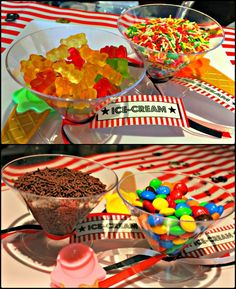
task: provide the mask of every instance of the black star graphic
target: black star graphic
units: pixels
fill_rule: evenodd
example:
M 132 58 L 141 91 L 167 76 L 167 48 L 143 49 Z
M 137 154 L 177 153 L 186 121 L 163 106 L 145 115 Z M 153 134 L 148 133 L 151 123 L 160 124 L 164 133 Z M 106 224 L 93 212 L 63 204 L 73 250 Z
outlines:
M 84 226 L 80 226 L 82 227 L 78 228 L 79 232 L 85 231 L 85 227 Z
M 170 112 L 171 114 L 172 112 L 175 113 L 176 109 L 175 110 L 172 106 L 169 108 Z
M 101 111 L 102 111 L 103 115 L 107 114 L 108 116 L 109 108 L 108 110 L 105 106 Z

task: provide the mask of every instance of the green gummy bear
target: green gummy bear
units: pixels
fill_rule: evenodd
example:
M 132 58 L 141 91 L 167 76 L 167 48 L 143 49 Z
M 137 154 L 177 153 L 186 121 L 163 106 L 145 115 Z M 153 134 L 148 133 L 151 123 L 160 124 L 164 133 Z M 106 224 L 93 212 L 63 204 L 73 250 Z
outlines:
M 114 69 L 120 73 L 121 73 L 124 78 L 125 78 L 129 77 L 128 60 L 123 58 L 109 58 L 106 60 L 107 64 L 108 64 Z

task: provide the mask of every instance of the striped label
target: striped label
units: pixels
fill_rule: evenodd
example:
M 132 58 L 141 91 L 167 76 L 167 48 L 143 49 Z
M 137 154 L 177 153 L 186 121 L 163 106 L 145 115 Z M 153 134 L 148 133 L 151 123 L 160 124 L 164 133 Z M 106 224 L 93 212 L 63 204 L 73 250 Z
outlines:
M 200 94 L 204 95 L 223 106 L 224 107 L 232 112 L 236 111 L 235 110 L 235 97 L 224 91 L 206 82 L 191 78 L 183 77 L 179 77 L 181 78 L 174 78 L 173 81 L 187 87 L 191 90 L 193 90 Z
M 99 108 L 100 110 L 96 109 L 97 116 L 90 124 L 90 128 L 102 128 L 122 126 L 133 125 L 163 125 L 185 127 L 189 127 L 188 121 L 182 99 L 177 98 L 169 96 L 151 95 L 129 95 L 125 96 L 122 96 L 112 101 L 105 106 L 101 109 Z
M 128 215 L 100 213 L 94 213 L 96 214 L 91 214 L 81 223 L 77 227 L 76 233 L 70 240 L 72 243 L 77 242 L 86 242 L 94 240 L 111 239 L 123 240 L 138 239 L 145 239 L 145 237 L 141 230 L 140 230 L 134 217 Z M 235 226 L 232 222 L 223 226 L 208 230 L 185 248 L 181 254 L 184 257 L 198 257 L 231 249 L 235 247 L 234 236 L 234 230 Z
M 78 242 L 105 239 L 145 239 L 144 235 L 140 230 L 134 218 L 128 215 L 108 214 L 104 213 L 99 213 L 97 214 L 92 214 L 87 217 L 84 221 L 77 226 L 76 234 L 72 237 L 71 242 Z

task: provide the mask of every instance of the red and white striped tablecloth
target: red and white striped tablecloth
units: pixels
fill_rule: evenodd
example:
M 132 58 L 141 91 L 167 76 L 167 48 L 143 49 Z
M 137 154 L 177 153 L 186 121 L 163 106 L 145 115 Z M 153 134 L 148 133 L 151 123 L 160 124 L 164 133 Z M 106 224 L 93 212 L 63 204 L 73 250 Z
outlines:
M 195 175 L 210 181 L 212 177 L 223 181 L 218 183 L 229 192 L 233 194 L 235 193 L 235 165 L 234 160 L 235 154 L 233 145 L 149 145 L 138 149 L 108 153 L 91 156 L 89 157 L 115 170 L 128 170 L 133 168 L 141 172 L 151 170 L 168 170 L 191 175 Z
M 126 171 L 134 169 L 136 171 L 145 172 L 151 170 L 169 170 L 194 176 L 198 176 L 212 182 L 212 178 L 226 190 L 234 195 L 235 193 L 235 165 L 234 160 L 235 154 L 233 145 L 148 145 L 137 149 L 133 149 L 124 151 L 104 153 L 87 157 L 110 167 L 121 175 Z M 3 184 L 4 189 L 8 188 Z
M 32 2 L 20 1 L 1 1 L 1 20 L 2 30 L 1 41 L 2 45 L 1 48 L 1 52 L 4 52 L 9 46 L 15 38 L 24 28 L 29 22 L 35 19 L 48 20 L 56 21 L 59 18 L 64 18 L 69 20 L 74 23 L 92 25 L 104 27 L 117 28 L 117 20 L 119 15 L 115 14 L 110 14 L 84 11 L 80 10 L 60 8 L 38 3 L 36 1 Z M 235 29 L 231 28 L 224 28 L 225 33 L 226 37 L 224 42 L 222 46 L 224 49 L 232 64 L 235 65 Z M 7 13 L 17 13 L 20 17 L 14 22 L 6 22 L 5 20 Z

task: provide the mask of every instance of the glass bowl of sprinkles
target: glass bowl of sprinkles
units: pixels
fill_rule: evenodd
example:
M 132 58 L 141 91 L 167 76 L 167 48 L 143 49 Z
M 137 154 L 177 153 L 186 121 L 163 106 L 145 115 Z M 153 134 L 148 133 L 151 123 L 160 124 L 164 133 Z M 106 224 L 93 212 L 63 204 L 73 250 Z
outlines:
M 167 263 L 163 260 L 144 272 L 145 275 L 156 280 L 166 282 L 180 282 L 188 280 L 202 273 L 203 268 L 188 263 L 184 263 L 184 259 L 174 261 L 178 254 L 185 255 L 189 252 L 202 248 L 197 245 L 196 240 L 203 237 L 202 233 L 210 228 L 215 226 L 228 217 L 234 212 L 235 201 L 234 196 L 222 187 L 206 179 L 189 175 L 167 171 L 152 171 L 134 174 L 134 186 L 130 192 L 125 186 L 131 177 L 129 176 L 121 180 L 117 186 L 118 192 L 124 203 L 135 218 L 138 225 L 144 234 L 151 248 L 159 254 L 163 254 L 173 262 Z M 212 247 L 216 246 L 213 242 Z M 213 249 L 209 248 L 210 252 Z
M 89 159 L 76 156 L 59 154 L 40 154 L 21 157 L 10 162 L 2 168 L 2 178 L 5 184 L 11 189 L 18 194 L 19 198 L 27 207 L 32 216 L 19 225 L 35 224 L 35 220 L 42 228 L 35 232 L 15 231 L 11 242 L 11 246 L 6 245 L 9 252 L 18 259 L 30 266 L 46 271 L 51 271 L 53 265 L 55 265 L 58 252 L 65 245 L 75 236 L 76 229 L 78 225 L 98 204 L 103 198 L 106 193 L 111 190 L 117 185 L 118 179 L 114 171 L 100 163 Z
M 199 11 L 189 8 L 183 6 L 166 4 L 150 4 L 133 7 L 123 12 L 118 19 L 118 28 L 121 33 L 131 44 L 134 49 L 142 58 L 145 62 L 148 74 L 158 82 L 165 82 L 172 78 L 178 71 L 186 66 L 192 61 L 204 56 L 207 53 L 215 49 L 222 44 L 224 37 L 224 31 L 219 23 L 209 16 Z

